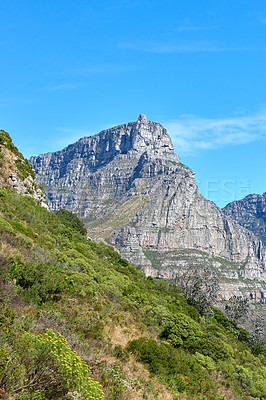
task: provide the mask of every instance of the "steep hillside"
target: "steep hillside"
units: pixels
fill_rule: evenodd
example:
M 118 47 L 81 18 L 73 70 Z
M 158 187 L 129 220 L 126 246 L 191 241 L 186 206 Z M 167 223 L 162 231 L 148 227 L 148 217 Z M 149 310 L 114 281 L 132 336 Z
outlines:
M 0 393 L 1 399 L 24 400 L 36 399 L 45 400 L 105 399 L 192 400 L 247 400 L 251 398 L 266 399 L 265 375 L 266 371 L 264 351 L 259 343 L 255 343 L 245 330 L 235 327 L 219 310 L 214 309 L 214 317 L 203 318 L 197 309 L 187 302 L 182 292 L 171 283 L 145 276 L 111 248 L 103 243 L 98 244 L 84 236 L 84 228 L 75 216 L 65 211 L 53 213 L 38 205 L 36 200 L 2 188 L 0 195 Z
M 44 192 L 38 183 L 36 179 L 34 171 L 29 161 L 25 159 L 23 155 L 21 154 L 13 143 L 11 138 L 7 132 L 0 130 L 0 187 L 9 188 L 23 195 L 28 195 L 40 201 L 40 204 L 46 208 L 48 207 Z
M 252 194 L 245 197 L 244 199 L 230 203 L 225 207 L 223 209 L 224 214 L 231 217 L 234 220 L 247 229 L 253 232 L 258 238 L 266 247 L 266 193 L 262 194 Z
M 180 158 L 174 154 L 173 146 L 167 131 L 158 123 L 149 121 L 141 114 L 138 121 L 125 124 L 109 129 L 91 137 L 86 137 L 58 152 L 41 155 L 30 159 L 40 183 L 44 185 L 50 208 L 54 210 L 65 208 L 78 214 L 88 227 L 89 236 L 97 240 L 103 239 L 117 248 L 123 256 L 144 267 L 147 275 L 167 278 L 171 278 L 181 271 L 185 271 L 192 267 L 201 268 L 207 265 L 218 273 L 222 288 L 220 294 L 220 299 L 227 299 L 233 294 L 257 292 L 263 294 L 266 278 L 265 249 L 252 234 L 224 215 L 216 205 L 202 197 L 196 185 L 193 171 L 179 162 Z

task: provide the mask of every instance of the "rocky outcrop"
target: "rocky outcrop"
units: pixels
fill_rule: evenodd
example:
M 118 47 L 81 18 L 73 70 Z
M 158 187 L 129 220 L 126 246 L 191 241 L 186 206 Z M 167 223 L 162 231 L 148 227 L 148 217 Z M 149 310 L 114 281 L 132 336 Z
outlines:
M 242 226 L 248 229 L 254 233 L 262 242 L 265 247 L 266 245 L 266 193 L 262 194 L 251 194 L 245 197 L 244 199 L 230 203 L 225 207 L 223 209 L 224 214 L 230 217 L 237 222 Z
M 266 250 L 253 234 L 229 218 L 212 202 L 205 199 L 199 192 L 192 170 L 180 163 L 180 158 L 175 154 L 171 140 L 167 132 L 159 123 L 149 121 L 141 114 L 138 120 L 103 131 L 96 135 L 83 138 L 61 151 L 41 155 L 31 158 L 38 180 L 45 188 L 50 208 L 55 210 L 65 208 L 77 213 L 84 221 L 91 237 L 111 243 L 126 257 L 135 263 L 143 265 L 147 275 L 171 277 L 179 270 L 189 269 L 192 265 L 201 268 L 207 264 L 218 271 L 222 282 L 234 282 L 247 280 L 266 281 Z
M 13 143 L 11 138 L 7 132 L 1 130 L 0 133 L 0 187 L 13 190 L 22 195 L 28 195 L 39 201 L 42 206 L 48 209 L 48 205 L 44 191 L 37 181 L 34 170 L 28 160 L 26 160 Z

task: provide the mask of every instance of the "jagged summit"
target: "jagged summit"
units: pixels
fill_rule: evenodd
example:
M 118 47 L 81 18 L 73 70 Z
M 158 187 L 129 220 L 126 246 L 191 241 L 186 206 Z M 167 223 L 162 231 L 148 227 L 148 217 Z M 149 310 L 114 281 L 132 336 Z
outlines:
M 144 114 L 140 114 L 138 120 L 124 124 L 102 131 L 98 134 L 80 139 L 79 143 L 83 146 L 90 148 L 90 156 L 94 156 L 99 158 L 103 157 L 103 153 L 108 154 L 111 158 L 119 154 L 128 154 L 138 156 L 145 152 L 162 156 L 167 153 L 174 155 L 175 160 L 177 160 L 171 139 L 166 130 L 159 122 L 148 121 Z
M 57 180 L 64 178 L 70 170 L 76 171 L 81 175 L 95 172 L 100 168 L 114 161 L 115 164 L 120 163 L 120 168 L 125 159 L 128 164 L 134 165 L 133 159 L 138 163 L 140 158 L 147 158 L 155 160 L 171 161 L 176 163 L 180 163 L 180 157 L 174 153 L 172 141 L 165 128 L 159 123 L 147 120 L 146 116 L 140 114 L 138 120 L 110 128 L 92 136 L 84 137 L 60 151 L 53 153 L 42 154 L 36 157 L 31 157 L 30 161 L 44 185 L 48 184 L 45 177 L 47 168 L 51 170 L 53 177 L 53 181 L 56 185 Z
M 142 122 L 146 122 L 147 120 L 147 119 L 146 115 L 142 114 L 139 114 L 139 116 L 138 121 Z

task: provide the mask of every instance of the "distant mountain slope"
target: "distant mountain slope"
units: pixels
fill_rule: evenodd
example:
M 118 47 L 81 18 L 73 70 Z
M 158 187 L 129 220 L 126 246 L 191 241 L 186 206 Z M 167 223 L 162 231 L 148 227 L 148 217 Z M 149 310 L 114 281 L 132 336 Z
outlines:
M 253 232 L 262 242 L 266 247 L 266 193 L 262 194 L 251 194 L 247 196 L 241 200 L 232 202 L 223 208 L 223 211 L 225 215 L 229 216 L 241 225 L 247 229 Z
M 9 188 L 23 195 L 28 195 L 40 201 L 41 205 L 48 209 L 48 207 L 43 188 L 37 182 L 34 170 L 28 160 L 20 153 L 15 145 L 14 145 L 10 136 L 7 132 L 0 130 L 0 187 L 5 188 Z
M 50 208 L 54 210 L 65 208 L 78 214 L 86 224 L 90 236 L 98 240 L 102 238 L 119 249 L 122 254 L 136 264 L 144 265 L 146 274 L 168 278 L 173 276 L 180 270 L 185 270 L 194 266 L 202 267 L 208 265 L 218 272 L 224 285 L 221 294 L 225 298 L 247 286 L 241 279 L 266 281 L 266 266 L 265 250 L 253 234 L 226 217 L 214 203 L 207 200 L 199 193 L 192 170 L 180 163 L 180 158 L 174 152 L 171 140 L 166 130 L 158 123 L 147 120 L 145 116 L 140 115 L 138 121 L 125 124 L 103 131 L 96 135 L 83 138 L 60 151 L 30 158 L 39 182 L 44 185 Z

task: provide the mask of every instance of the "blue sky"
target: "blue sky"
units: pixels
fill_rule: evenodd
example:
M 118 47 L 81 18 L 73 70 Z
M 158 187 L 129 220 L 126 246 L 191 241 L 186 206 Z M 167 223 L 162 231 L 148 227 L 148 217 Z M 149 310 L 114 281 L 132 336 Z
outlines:
M 146 114 L 148 119 L 162 123 L 168 130 L 174 144 L 176 153 L 181 155 L 182 161 L 193 169 L 202 194 L 214 201 L 220 206 L 251 193 L 262 193 L 266 191 L 265 170 L 266 102 L 266 0 L 172 0 L 104 0 L 100 1 L 90 0 L 0 0 L 0 51 L 1 55 L 0 74 L 0 128 L 10 133 L 14 142 L 26 157 L 60 149 L 80 138 L 118 124 L 136 120 L 140 112 Z

